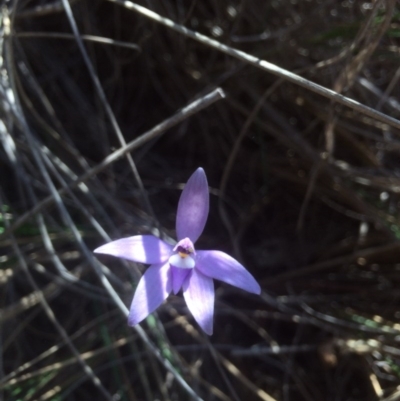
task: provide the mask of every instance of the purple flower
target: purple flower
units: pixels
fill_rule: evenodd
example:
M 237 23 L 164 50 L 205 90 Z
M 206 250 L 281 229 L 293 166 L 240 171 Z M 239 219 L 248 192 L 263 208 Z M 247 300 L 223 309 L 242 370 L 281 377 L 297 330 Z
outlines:
M 198 168 L 188 181 L 182 193 L 179 201 L 176 222 L 176 230 L 179 243 L 173 246 L 151 235 L 141 235 L 120 239 L 104 245 L 96 249 L 95 253 L 107 254 L 150 265 L 139 282 L 131 306 L 128 321 L 129 326 L 136 325 L 161 305 L 171 292 L 176 295 L 182 287 L 184 298 L 189 309 L 200 326 L 210 336 L 213 331 L 214 295 L 214 286 L 213 279 L 217 279 L 252 293 L 260 294 L 260 287 L 251 274 L 237 261 L 227 254 L 217 250 L 205 251 L 196 251 L 194 244 L 203 231 L 209 212 L 209 195 L 207 179 L 203 168 Z

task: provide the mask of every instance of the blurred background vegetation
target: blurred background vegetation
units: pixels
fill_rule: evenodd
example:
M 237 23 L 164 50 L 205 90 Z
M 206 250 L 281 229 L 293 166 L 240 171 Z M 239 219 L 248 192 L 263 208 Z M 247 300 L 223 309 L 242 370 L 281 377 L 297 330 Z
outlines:
M 0 400 L 177 400 L 392 401 L 400 399 L 400 197 L 400 62 L 400 6 L 395 0 L 141 0 L 139 9 L 126 0 L 3 0 L 1 5 L 0 122 Z M 137 282 L 145 266 L 108 257 L 93 258 L 92 249 L 112 239 L 144 232 L 174 238 L 175 212 L 181 189 L 192 172 L 201 165 L 206 171 L 211 191 L 211 215 L 197 249 L 220 249 L 238 257 L 264 288 L 261 298 L 218 283 L 213 337 L 206 337 L 191 318 L 181 296 L 173 296 L 138 328 L 128 328 L 123 304 L 129 306 Z M 363 111 L 351 109 L 296 83 L 248 64 L 244 58 L 233 58 L 208 42 L 205 37 L 269 62 L 369 107 Z M 168 130 L 163 129 L 146 141 L 136 142 L 131 153 L 125 146 L 176 114 L 182 108 L 216 89 L 221 88 L 227 96 L 183 118 Z M 157 15 L 203 35 L 197 41 L 151 18 Z M 123 148 L 123 156 L 104 164 L 104 160 Z

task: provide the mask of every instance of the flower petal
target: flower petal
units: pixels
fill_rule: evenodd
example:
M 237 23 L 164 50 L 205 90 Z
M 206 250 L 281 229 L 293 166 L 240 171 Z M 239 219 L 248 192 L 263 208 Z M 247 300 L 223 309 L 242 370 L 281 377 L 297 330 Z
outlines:
M 209 195 L 207 179 L 204 171 L 202 168 L 198 168 L 189 179 L 181 195 L 178 206 L 176 222 L 176 228 L 178 241 L 187 237 L 194 243 L 200 236 L 205 226 L 209 211 Z
M 149 235 L 138 235 L 113 241 L 102 246 L 94 250 L 95 253 L 107 254 L 137 262 L 153 264 L 158 263 L 163 263 L 168 259 L 172 252 L 173 247 L 156 237 Z
M 214 297 L 215 298 L 213 279 L 205 276 L 194 268 L 191 275 L 186 280 L 183 285 L 183 294 L 187 305 L 193 316 L 205 333 L 209 334 L 210 336 L 213 332 Z
M 131 326 L 135 325 L 141 321 L 154 311 L 157 307 L 161 305 L 168 296 L 171 291 L 171 275 L 169 262 L 162 264 L 156 264 L 149 267 L 140 280 L 136 289 L 132 302 L 128 319 L 128 324 Z
M 212 278 L 217 279 L 252 293 L 259 294 L 261 293 L 261 288 L 252 275 L 236 260 L 224 252 L 211 250 L 213 251 L 197 251 L 196 264 L 195 270 L 196 268 L 205 275 Z
M 184 269 L 175 267 L 171 264 L 171 268 L 172 288 L 174 294 L 177 294 L 181 288 L 184 281 L 190 273 L 193 270 L 189 269 Z

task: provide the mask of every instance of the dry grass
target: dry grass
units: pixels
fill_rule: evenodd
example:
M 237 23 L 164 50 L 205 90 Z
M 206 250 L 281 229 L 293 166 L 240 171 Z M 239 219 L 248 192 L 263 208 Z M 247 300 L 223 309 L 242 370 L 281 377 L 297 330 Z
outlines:
M 400 397 L 400 329 L 399 318 L 400 246 L 400 120 L 400 9 L 394 0 L 356 1 L 313 0 L 241 1 L 154 0 L 137 4 L 116 0 L 10 0 L 1 7 L 0 164 L 0 400 L 172 400 L 393 401 Z M 184 182 L 199 165 L 206 169 L 211 191 L 211 210 L 205 233 L 196 246 L 201 249 L 221 249 L 239 258 L 263 286 L 261 298 L 224 285 L 217 286 L 215 333 L 210 339 L 200 332 L 187 310 L 181 296 L 172 297 L 141 325 L 133 329 L 126 325 L 126 312 L 143 266 L 105 257 L 94 258 L 91 250 L 112 238 L 143 233 L 174 237 L 175 208 Z

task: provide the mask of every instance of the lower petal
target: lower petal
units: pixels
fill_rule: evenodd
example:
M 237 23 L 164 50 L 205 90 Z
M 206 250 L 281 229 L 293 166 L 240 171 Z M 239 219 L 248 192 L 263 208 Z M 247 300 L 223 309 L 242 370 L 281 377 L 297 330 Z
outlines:
M 168 262 L 166 263 L 153 265 L 148 268 L 140 280 L 133 298 L 128 319 L 128 324 L 131 326 L 135 325 L 141 321 L 154 311 L 157 307 L 161 305 L 168 296 L 172 289 L 170 266 Z
M 261 288 L 252 275 L 236 260 L 224 252 L 218 251 L 197 251 L 196 260 L 196 269 L 200 270 L 204 275 L 224 282 L 252 293 L 259 294 L 261 293 Z
M 171 265 L 171 267 L 172 289 L 174 294 L 177 294 L 181 288 L 183 283 L 187 277 L 192 271 L 192 269 L 186 269 L 178 268 L 174 266 Z
M 190 276 L 186 280 L 183 285 L 183 295 L 190 311 L 197 322 L 207 335 L 213 334 L 213 325 L 214 303 L 215 296 L 213 280 L 210 278 L 204 275 L 195 268 Z

